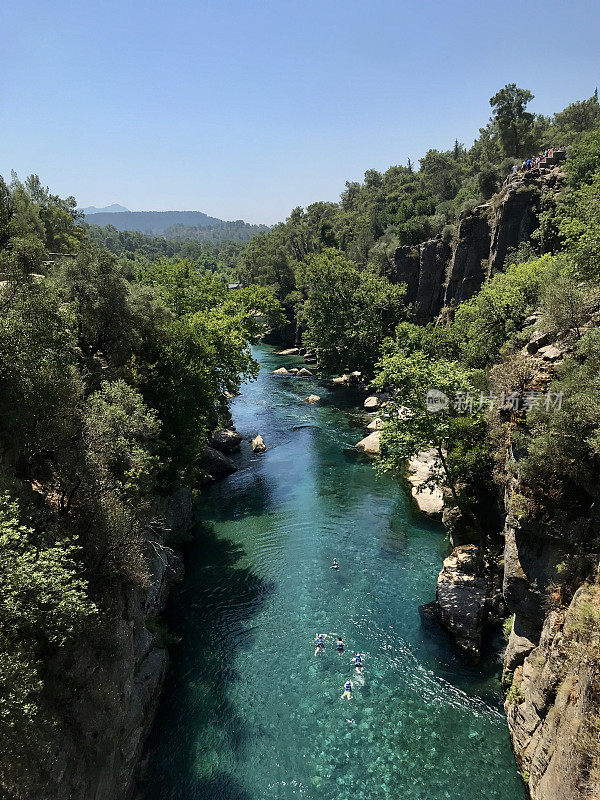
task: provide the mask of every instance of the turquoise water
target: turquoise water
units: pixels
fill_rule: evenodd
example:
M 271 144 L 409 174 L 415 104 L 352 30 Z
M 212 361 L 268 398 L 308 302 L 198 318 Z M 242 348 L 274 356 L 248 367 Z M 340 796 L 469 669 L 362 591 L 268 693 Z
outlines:
M 349 396 L 342 390 L 330 390 L 314 381 L 272 376 L 269 371 L 299 359 L 281 359 L 262 346 L 255 351 L 264 367 L 258 380 L 246 386 L 233 404 L 234 421 L 246 440 L 261 432 L 269 448 L 265 455 L 253 455 L 247 442 L 237 460 L 240 471 L 209 490 L 202 502 L 202 531 L 186 552 L 186 577 L 171 599 L 170 625 L 181 641 L 173 650 L 172 671 L 159 714 L 144 799 L 151 800 L 280 800 L 301 796 L 307 800 L 382 800 L 513 800 L 524 796 L 509 745 L 505 720 L 498 705 L 497 656 L 489 656 L 486 668 L 466 668 L 442 632 L 421 622 L 417 606 L 433 600 L 436 576 L 447 547 L 440 527 L 415 516 L 402 489 L 347 452 L 363 432 L 351 426 Z M 366 670 L 358 677 L 349 661 L 358 649 L 366 657 Z M 315 632 L 327 632 L 325 653 L 314 657 Z M 301 400 L 313 391 L 323 398 L 323 405 L 310 406 Z M 355 683 L 351 701 L 340 699 L 347 678 Z M 339 658 L 334 645 L 337 635 L 343 636 L 347 652 Z M 334 556 L 342 565 L 337 573 L 328 568 Z

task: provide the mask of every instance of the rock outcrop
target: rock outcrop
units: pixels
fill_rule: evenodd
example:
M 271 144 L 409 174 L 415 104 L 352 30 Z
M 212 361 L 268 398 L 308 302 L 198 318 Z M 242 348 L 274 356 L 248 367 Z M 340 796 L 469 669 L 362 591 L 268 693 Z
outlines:
M 453 243 L 448 244 L 439 236 L 421 244 L 396 248 L 388 278 L 394 283 L 405 283 L 407 287 L 406 301 L 413 305 L 416 320 L 423 323 L 435 319 L 443 307 L 454 307 L 459 303 L 472 297 L 479 289 L 486 278 L 503 269 L 508 251 L 531 239 L 532 233 L 537 227 L 541 196 L 545 193 L 559 191 L 566 177 L 560 167 L 550 165 L 509 176 L 499 193 L 488 202 L 461 213 Z
M 491 228 L 490 223 L 491 209 L 489 204 L 483 204 L 470 211 L 461 213 L 459 220 L 456 239 L 449 268 L 449 273 L 445 291 L 444 303 L 448 306 L 457 305 L 461 302 L 470 298 L 478 291 L 487 276 L 488 262 L 490 256 L 491 236 Z
M 315 404 L 320 402 L 322 398 L 314 394 L 312 394 L 305 398 L 304 401 L 305 402 L 309 404 Z
M 37 766 L 43 776 L 44 792 L 35 794 L 36 800 L 121 800 L 130 796 L 144 746 L 155 716 L 168 663 L 168 655 L 160 628 L 151 624 L 164 609 L 169 590 L 180 577 L 183 570 L 181 558 L 155 533 L 148 532 L 145 545 L 148 574 L 147 587 L 127 588 L 114 594 L 114 605 L 107 614 L 102 631 L 86 639 L 86 645 L 79 649 L 76 663 L 67 664 L 70 683 L 76 688 L 73 698 L 63 700 L 66 723 L 59 728 L 60 732 L 46 762 Z M 182 536 L 188 535 L 192 522 L 192 493 L 181 487 L 156 513 L 163 530 Z M 55 669 L 65 669 L 64 665 L 56 664 Z
M 207 445 L 203 453 L 198 462 L 198 466 L 208 476 L 209 480 L 218 480 L 223 478 L 236 471 L 237 467 L 234 462 L 221 452 L 213 447 Z
M 451 254 L 450 247 L 439 237 L 423 243 L 417 246 L 396 248 L 394 259 L 394 263 L 390 276 L 390 280 L 395 283 L 406 283 L 407 287 L 406 301 L 414 306 L 415 315 L 417 322 L 426 322 L 434 318 L 441 311 L 443 294 L 442 289 L 445 279 L 447 264 Z
M 443 627 L 447 629 L 460 649 L 474 660 L 479 660 L 482 634 L 486 612 L 487 584 L 481 572 L 481 563 L 478 546 L 472 544 L 457 546 L 443 562 L 443 567 L 438 577 L 436 592 L 436 602 L 438 617 Z
M 215 430 L 211 435 L 210 440 L 210 446 L 225 454 L 230 454 L 240 449 L 243 438 L 236 430 L 228 428 Z
M 515 668 L 512 684 L 505 703 L 512 743 L 517 763 L 528 786 L 532 800 L 592 800 L 600 795 L 600 741 L 598 737 L 600 694 L 600 590 L 598 586 L 583 585 L 576 593 L 567 610 L 551 610 L 545 619 L 538 645 L 530 649 L 521 665 Z
M 437 455 L 434 449 L 422 451 L 409 460 L 407 477 L 412 486 L 411 493 L 420 511 L 431 518 L 441 518 L 444 506 L 444 498 L 442 489 L 438 486 L 428 485 L 437 463 Z

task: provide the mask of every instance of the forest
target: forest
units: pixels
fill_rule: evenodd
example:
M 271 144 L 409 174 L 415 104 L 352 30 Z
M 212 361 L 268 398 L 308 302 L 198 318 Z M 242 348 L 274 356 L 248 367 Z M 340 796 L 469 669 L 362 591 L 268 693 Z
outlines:
M 222 418 L 227 400 L 258 369 L 248 346 L 261 329 L 256 313 L 280 323 L 279 303 L 268 289 L 249 286 L 234 293 L 207 267 L 185 258 L 120 259 L 93 241 L 77 213 L 75 199 L 54 196 L 34 174 L 22 182 L 15 175 L 9 184 L 0 181 L 0 646 L 0 786 L 24 792 L 38 769 L 34 756 L 43 757 L 68 714 L 65 699 L 75 690 L 71 659 L 91 641 L 111 649 L 116 602 L 126 587 L 145 587 L 149 576 L 144 547 L 145 530 L 154 518 L 156 502 L 182 483 L 194 487 L 207 434 Z

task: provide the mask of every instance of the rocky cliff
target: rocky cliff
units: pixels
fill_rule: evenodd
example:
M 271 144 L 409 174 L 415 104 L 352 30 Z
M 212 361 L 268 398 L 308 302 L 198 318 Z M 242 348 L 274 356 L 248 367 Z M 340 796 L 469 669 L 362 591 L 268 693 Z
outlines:
M 596 798 L 600 793 L 600 586 L 586 584 L 577 591 L 567 609 L 553 609 L 546 615 L 537 646 L 528 646 L 529 652 L 520 665 L 515 668 L 505 706 L 515 756 L 522 775 L 529 788 L 532 800 L 580 800 Z M 516 635 L 514 627 L 510 639 Z
M 148 532 L 146 547 L 149 578 L 145 589 L 123 589 L 114 600 L 113 607 L 106 611 L 99 628 L 78 651 L 76 663 L 53 665 L 68 674 L 73 696 L 64 699 L 64 714 L 58 727 L 54 750 L 46 764 L 39 765 L 40 783 L 44 788 L 43 794 L 35 793 L 38 800 L 123 800 L 130 795 L 144 744 L 154 718 L 168 661 L 163 632 L 155 619 L 164 609 L 169 589 L 182 573 L 182 563 L 178 555 L 163 543 L 164 531 L 183 534 L 192 526 L 192 496 L 190 491 L 182 488 L 157 510 L 156 519 L 162 523 L 163 535 Z
M 417 322 L 424 323 L 433 320 L 444 306 L 453 306 L 471 297 L 478 291 L 485 279 L 503 268 L 507 252 L 530 240 L 538 225 L 540 201 L 544 193 L 557 191 L 564 182 L 565 174 L 558 165 L 533 169 L 527 172 L 509 176 L 500 192 L 489 201 L 461 214 L 453 241 L 447 245 L 441 236 L 418 245 L 396 248 L 389 277 L 391 282 L 407 284 L 407 301 L 413 305 Z

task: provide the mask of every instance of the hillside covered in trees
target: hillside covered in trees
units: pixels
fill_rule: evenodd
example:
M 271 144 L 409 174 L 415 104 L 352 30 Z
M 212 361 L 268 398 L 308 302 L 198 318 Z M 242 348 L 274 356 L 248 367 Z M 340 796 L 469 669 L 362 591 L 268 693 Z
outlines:
M 226 412 L 227 398 L 258 370 L 248 346 L 261 329 L 257 311 L 279 322 L 279 305 L 268 289 L 253 286 L 231 293 L 223 280 L 188 259 L 119 259 L 91 240 L 76 211 L 75 199 L 53 196 L 34 175 L 21 182 L 15 175 L 9 185 L 0 181 L 0 592 L 0 794 L 13 797 L 67 796 L 73 773 L 98 781 L 90 764 L 93 749 L 117 746 L 119 719 L 131 711 L 119 699 L 115 669 L 121 669 L 125 686 L 137 670 L 134 653 L 153 656 L 145 642 L 149 588 L 157 583 L 151 571 L 169 555 L 163 544 L 171 531 L 163 519 L 168 498 L 182 485 L 195 486 L 207 435 Z

